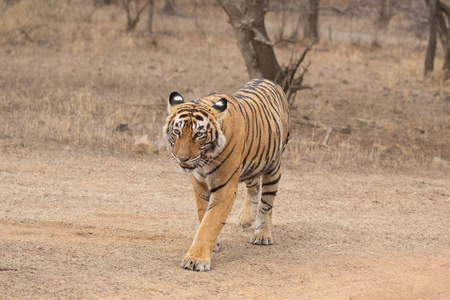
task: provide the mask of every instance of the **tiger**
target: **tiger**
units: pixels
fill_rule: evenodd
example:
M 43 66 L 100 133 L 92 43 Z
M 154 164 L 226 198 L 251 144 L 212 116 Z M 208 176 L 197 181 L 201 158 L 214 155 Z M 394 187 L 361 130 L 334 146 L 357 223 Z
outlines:
M 220 232 L 225 224 L 234 202 L 239 182 L 244 182 L 247 189 L 245 200 L 239 214 L 239 223 L 244 228 L 250 227 L 256 222 L 254 233 L 250 242 L 257 245 L 273 245 L 272 230 L 272 211 L 281 175 L 281 158 L 289 138 L 289 106 L 285 94 L 279 85 L 267 79 L 252 79 L 232 95 L 216 92 L 187 103 L 179 92 L 171 92 L 168 101 L 169 115 L 162 131 L 174 159 L 184 171 L 190 172 L 200 223 L 192 244 L 181 263 L 181 267 L 188 270 L 203 271 L 210 270 L 212 252 L 218 251 L 222 242 Z

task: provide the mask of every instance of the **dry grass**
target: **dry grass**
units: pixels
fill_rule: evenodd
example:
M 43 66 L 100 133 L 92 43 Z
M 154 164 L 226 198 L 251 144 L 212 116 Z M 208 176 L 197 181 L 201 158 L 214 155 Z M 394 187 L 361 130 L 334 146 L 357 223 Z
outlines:
M 200 29 L 193 18 L 170 17 L 157 14 L 154 23 L 155 33 L 151 38 L 144 33 L 144 19 L 135 34 L 125 34 L 125 15 L 118 6 L 94 7 L 91 1 L 47 1 L 23 0 L 8 8 L 4 2 L 0 3 L 0 118 L 0 142 L 8 146 L 14 141 L 27 146 L 52 140 L 64 143 L 133 152 L 132 144 L 136 137 L 148 133 L 151 140 L 159 143 L 166 112 L 166 97 L 173 89 L 181 92 L 189 99 L 217 90 L 231 93 L 249 79 L 225 15 L 216 4 L 198 8 L 195 13 Z M 382 48 L 374 48 L 363 39 L 353 40 L 359 35 L 354 26 L 350 34 L 347 22 L 324 17 L 324 31 L 333 23 L 333 41 L 325 39 L 306 58 L 312 63 L 305 81 L 313 90 L 299 92 L 292 115 L 296 120 L 309 119 L 333 128 L 326 145 L 321 145 L 327 133 L 326 129 L 296 124 L 292 125 L 293 137 L 286 153 L 288 165 L 296 167 L 300 164 L 313 167 L 316 163 L 350 167 L 428 167 L 435 156 L 450 161 L 449 86 L 436 71 L 433 78 L 423 83 L 422 72 L 424 50 L 418 47 L 422 42 L 411 37 L 401 38 L 402 33 L 389 31 L 390 35 L 379 37 Z M 281 63 L 287 63 L 293 53 L 299 53 L 304 47 L 300 44 L 275 48 Z M 278 30 L 277 19 L 269 17 L 268 29 L 272 35 Z M 188 16 L 194 14 L 191 5 L 186 4 L 182 8 Z M 128 131 L 116 131 L 118 124 L 127 124 Z

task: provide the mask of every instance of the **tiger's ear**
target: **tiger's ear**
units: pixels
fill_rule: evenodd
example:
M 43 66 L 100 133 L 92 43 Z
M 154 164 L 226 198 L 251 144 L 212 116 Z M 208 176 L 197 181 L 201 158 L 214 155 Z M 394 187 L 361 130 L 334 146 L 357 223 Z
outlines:
M 180 93 L 179 93 L 175 91 L 171 93 L 169 97 L 169 104 L 172 106 L 176 106 L 180 104 L 184 103 L 184 100 Z
M 218 114 L 217 115 L 218 119 L 220 119 L 224 117 L 228 106 L 227 104 L 227 100 L 226 98 L 222 98 L 216 102 L 212 107 Z
M 184 103 L 184 99 L 181 95 L 181 94 L 175 91 L 171 93 L 169 97 L 169 108 L 168 106 L 169 113 L 173 113 L 175 107 L 179 105 Z

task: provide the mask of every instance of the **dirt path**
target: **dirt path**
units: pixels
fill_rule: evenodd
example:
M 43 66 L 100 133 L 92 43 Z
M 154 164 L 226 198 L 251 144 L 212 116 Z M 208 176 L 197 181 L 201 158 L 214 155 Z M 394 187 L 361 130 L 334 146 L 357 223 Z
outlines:
M 274 246 L 254 246 L 249 243 L 251 230 L 240 229 L 237 219 L 243 195 L 241 191 L 223 232 L 225 242 L 221 252 L 213 255 L 212 271 L 200 273 L 182 270 L 179 264 L 193 237 L 197 223 L 192 190 L 187 176 L 178 170 L 165 154 L 155 158 L 112 156 L 56 145 L 51 148 L 28 150 L 21 147 L 0 153 L 0 299 L 103 298 L 180 298 L 309 299 L 448 299 L 450 288 L 450 193 L 448 169 L 408 172 L 383 171 L 369 172 L 327 171 L 323 165 L 314 170 L 288 170 L 284 172 L 274 216 Z

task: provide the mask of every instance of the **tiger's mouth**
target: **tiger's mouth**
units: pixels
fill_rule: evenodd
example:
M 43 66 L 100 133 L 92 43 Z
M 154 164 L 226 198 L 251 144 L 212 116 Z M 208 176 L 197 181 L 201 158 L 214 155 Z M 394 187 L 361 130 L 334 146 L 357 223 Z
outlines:
M 180 167 L 184 170 L 187 171 L 191 171 L 195 169 L 196 167 L 197 169 L 197 165 L 192 165 L 185 163 L 181 162 L 183 163 L 180 163 Z
M 173 153 L 172 154 L 173 158 L 175 159 L 183 171 L 191 171 L 195 169 L 199 166 L 199 159 L 201 155 L 199 155 L 193 158 L 187 159 L 189 160 L 184 159 L 182 160 L 179 158 Z

